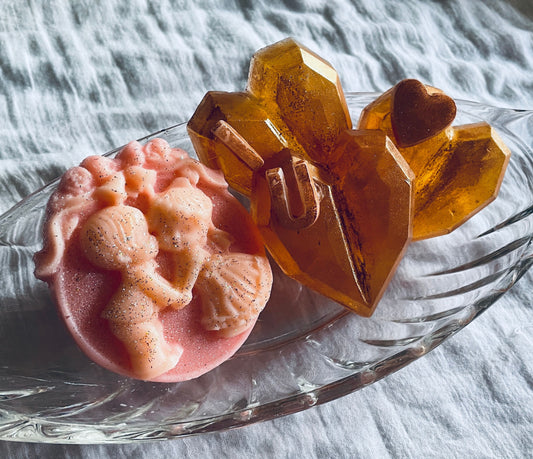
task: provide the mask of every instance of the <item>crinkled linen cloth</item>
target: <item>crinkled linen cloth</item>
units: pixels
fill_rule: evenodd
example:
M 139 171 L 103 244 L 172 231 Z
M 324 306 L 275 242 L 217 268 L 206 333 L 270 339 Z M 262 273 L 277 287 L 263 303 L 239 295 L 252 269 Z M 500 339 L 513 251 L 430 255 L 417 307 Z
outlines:
M 249 59 L 255 50 L 291 35 L 331 62 L 339 72 L 345 91 L 384 91 L 404 77 L 414 77 L 442 89 L 452 96 L 507 107 L 533 109 L 533 4 L 527 0 L 416 1 L 360 0 L 179 1 L 109 0 L 100 2 L 34 1 L 2 1 L 0 11 L 0 212 L 89 154 L 100 153 L 157 130 L 188 119 L 207 90 L 241 90 L 245 85 Z M 0 442 L 0 457 L 230 457 L 532 457 L 533 453 L 533 309 L 531 305 L 533 277 L 527 273 L 514 288 L 474 322 L 426 356 L 398 372 L 358 392 L 296 414 L 236 430 L 159 442 L 118 445 L 55 445 Z

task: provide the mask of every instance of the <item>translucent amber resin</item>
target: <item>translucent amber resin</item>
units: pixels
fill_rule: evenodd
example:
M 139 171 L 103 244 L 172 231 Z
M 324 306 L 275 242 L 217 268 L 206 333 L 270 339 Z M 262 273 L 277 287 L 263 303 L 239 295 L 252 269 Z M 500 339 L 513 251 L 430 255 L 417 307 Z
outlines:
M 327 62 L 289 38 L 257 52 L 252 59 L 246 92 L 232 93 L 208 92 L 188 124 L 188 131 L 200 159 L 211 167 L 222 169 L 230 185 L 250 198 L 252 215 L 264 238 L 269 251 L 286 274 L 362 315 L 370 316 L 382 295 L 411 237 L 412 203 L 411 183 L 412 173 L 392 142 L 380 131 L 352 131 L 350 117 L 337 73 Z
M 188 124 L 189 134 L 201 160 L 211 167 L 222 169 L 230 185 L 250 198 L 252 216 L 260 229 L 270 253 L 286 274 L 362 315 L 371 315 L 411 239 L 423 239 L 450 232 L 495 198 L 511 153 L 487 123 L 451 127 L 457 110 L 454 101 L 437 89 L 425 86 L 416 80 L 404 80 L 364 109 L 357 130 L 353 130 L 338 75 L 328 63 L 290 38 L 258 51 L 252 58 L 246 92 L 235 93 L 210 92 L 206 95 Z
M 391 138 L 415 174 L 414 189 L 415 195 L 413 229 L 413 239 L 424 239 L 448 233 L 460 225 L 492 201 L 498 193 L 510 156 L 510 152 L 495 131 L 486 122 L 454 127 L 449 126 L 455 117 L 455 105 L 451 99 L 435 88 L 428 87 L 415 80 L 404 80 L 369 105 L 363 110 L 358 127 L 362 129 L 379 129 Z

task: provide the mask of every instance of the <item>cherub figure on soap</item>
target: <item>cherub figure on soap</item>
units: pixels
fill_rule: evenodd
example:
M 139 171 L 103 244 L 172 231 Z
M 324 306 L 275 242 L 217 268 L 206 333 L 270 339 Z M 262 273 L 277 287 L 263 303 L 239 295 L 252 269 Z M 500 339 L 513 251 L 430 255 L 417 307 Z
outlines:
M 233 253 L 229 249 L 234 241 L 230 234 L 217 228 L 213 223 L 213 203 L 197 186 L 199 169 L 192 163 L 179 173 L 184 174 L 172 182 L 169 187 L 154 196 L 147 213 L 151 233 L 156 236 L 161 250 L 170 255 L 171 266 L 168 270 L 171 274 L 170 282 L 180 290 L 189 302 L 193 296 L 193 289 L 196 285 L 201 299 L 202 315 L 201 321 L 204 328 L 224 337 L 236 336 L 247 329 L 260 312 L 256 298 L 257 292 L 262 290 L 261 285 L 254 283 L 251 279 L 258 279 L 257 273 L 261 271 L 265 262 L 261 257 L 249 254 Z
M 162 325 L 157 313 L 168 306 L 179 310 L 190 302 L 189 294 L 174 286 L 158 272 L 155 260 L 159 250 L 158 243 L 155 237 L 149 234 L 146 219 L 140 210 L 132 206 L 119 205 L 107 207 L 91 215 L 81 229 L 81 244 L 86 256 L 95 266 L 108 270 L 120 271 L 122 281 L 102 313 L 102 317 L 108 320 L 112 333 L 125 345 L 135 374 L 142 379 L 149 379 L 164 373 L 175 367 L 182 353 L 182 349 L 178 345 L 170 346 L 164 338 Z

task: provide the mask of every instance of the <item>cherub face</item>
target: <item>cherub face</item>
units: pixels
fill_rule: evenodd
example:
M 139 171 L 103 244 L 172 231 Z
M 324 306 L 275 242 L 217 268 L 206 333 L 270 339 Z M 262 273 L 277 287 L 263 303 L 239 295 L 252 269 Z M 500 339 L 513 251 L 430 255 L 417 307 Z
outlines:
M 213 206 L 211 200 L 200 190 L 190 185 L 187 180 L 182 186 L 175 186 L 160 194 L 154 199 L 147 216 L 151 232 L 156 236 L 162 249 L 171 251 L 194 250 L 194 246 L 204 246 L 207 240 L 207 234 L 212 224 L 212 212 Z
M 149 234 L 146 219 L 141 211 L 133 207 L 120 205 L 105 208 L 93 214 L 82 227 L 81 234 L 81 244 L 89 260 L 97 266 L 107 269 L 116 269 L 120 270 L 132 264 L 138 264 L 154 258 L 159 250 L 156 238 Z

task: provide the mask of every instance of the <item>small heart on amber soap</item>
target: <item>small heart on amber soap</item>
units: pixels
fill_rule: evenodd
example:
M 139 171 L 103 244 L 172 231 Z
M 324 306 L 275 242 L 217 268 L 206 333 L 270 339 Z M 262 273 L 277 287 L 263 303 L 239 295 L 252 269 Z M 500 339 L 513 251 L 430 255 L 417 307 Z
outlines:
M 456 106 L 453 99 L 442 93 L 429 94 L 424 84 L 417 80 L 407 79 L 398 83 L 393 90 L 391 124 L 398 146 L 405 147 L 417 144 L 434 136 L 452 124 L 456 114 Z

